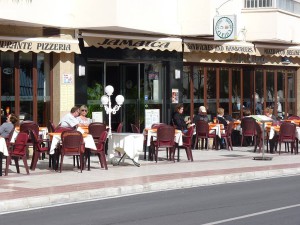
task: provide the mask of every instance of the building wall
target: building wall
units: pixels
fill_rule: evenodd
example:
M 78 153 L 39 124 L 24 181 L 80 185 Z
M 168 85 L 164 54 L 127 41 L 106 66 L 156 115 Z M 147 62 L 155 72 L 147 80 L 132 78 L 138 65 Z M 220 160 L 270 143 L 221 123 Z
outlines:
M 75 103 L 75 85 L 74 54 L 68 54 L 63 53 L 59 54 L 54 54 L 53 82 L 53 120 L 54 124 L 58 124 L 61 117 L 68 113 Z M 63 81 L 64 75 L 70 75 L 72 79 L 71 83 L 67 83 L 67 84 Z
M 275 42 L 285 42 L 291 44 L 300 43 L 300 30 L 296 28 L 300 21 L 300 16 L 286 12 L 276 9 L 256 9 L 254 10 L 243 10 L 244 26 L 247 32 L 247 41 L 267 41 L 270 43 Z

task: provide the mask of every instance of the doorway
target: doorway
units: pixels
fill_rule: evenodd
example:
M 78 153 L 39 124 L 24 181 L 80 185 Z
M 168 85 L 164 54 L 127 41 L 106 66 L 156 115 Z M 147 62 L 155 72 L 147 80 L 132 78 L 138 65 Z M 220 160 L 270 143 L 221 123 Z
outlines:
M 115 90 L 112 99 L 113 105 L 116 104 L 114 100 L 116 96 L 120 94 L 124 96 L 125 100 L 122 106 L 118 112 L 112 117 L 112 129 L 115 130 L 119 123 L 123 121 L 123 132 L 131 132 L 131 128 L 130 123 L 135 124 L 139 126 L 141 120 L 142 112 L 145 108 L 141 106 L 141 99 L 140 99 L 142 88 L 141 82 L 142 70 L 143 65 L 136 63 L 124 63 L 106 62 L 106 85 L 112 85 Z
M 112 107 L 116 104 L 115 100 L 116 96 L 120 94 L 124 96 L 125 100 L 119 111 L 112 115 L 111 120 L 112 130 L 116 130 L 119 123 L 123 122 L 123 132 L 131 132 L 131 124 L 135 124 L 142 131 L 145 127 L 145 110 L 150 110 L 155 109 L 159 111 L 159 121 L 164 120 L 163 116 L 166 112 L 165 99 L 166 92 L 163 87 L 166 79 L 164 75 L 166 70 L 162 63 L 158 62 L 151 63 L 141 62 L 105 61 L 105 62 L 95 59 L 91 59 L 88 61 L 87 68 L 88 74 L 86 82 L 87 87 L 81 91 L 88 90 L 87 97 L 87 104 L 91 112 L 96 111 L 104 111 L 102 106 L 100 109 L 99 100 L 104 93 L 104 89 L 108 85 L 114 86 L 114 91 L 111 99 L 112 103 Z M 108 115 L 104 112 L 103 113 L 103 121 L 108 124 Z M 83 79 L 78 87 L 78 91 L 84 85 Z M 91 97 L 95 95 L 96 90 L 100 91 L 98 95 L 94 98 Z M 76 99 L 83 96 L 83 94 Z

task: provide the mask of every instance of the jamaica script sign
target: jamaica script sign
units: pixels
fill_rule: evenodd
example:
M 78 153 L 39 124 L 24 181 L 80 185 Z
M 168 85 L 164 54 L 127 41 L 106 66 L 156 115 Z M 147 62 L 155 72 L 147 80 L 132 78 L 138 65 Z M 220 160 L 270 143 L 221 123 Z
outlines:
M 167 50 L 168 51 L 181 51 L 182 47 L 181 45 L 181 41 L 170 41 L 166 39 L 161 39 L 143 40 L 133 39 L 115 38 L 89 37 L 85 37 L 84 40 L 85 47 L 89 47 L 91 46 L 107 48 L 109 47 L 112 48 L 117 48 L 126 49 L 124 48 L 133 49 L 159 50 L 163 51 Z
M 8 51 L 8 50 L 16 52 L 18 51 L 27 52 L 31 51 L 36 53 L 40 52 L 44 52 L 48 53 L 53 52 L 64 52 L 68 53 L 72 52 L 76 52 L 76 48 L 78 48 L 78 44 L 74 45 L 73 43 L 67 43 L 51 42 L 51 38 L 49 41 L 42 41 L 34 40 L 36 41 L 26 40 L 22 41 L 8 40 L 0 40 L 0 50 L 3 51 Z

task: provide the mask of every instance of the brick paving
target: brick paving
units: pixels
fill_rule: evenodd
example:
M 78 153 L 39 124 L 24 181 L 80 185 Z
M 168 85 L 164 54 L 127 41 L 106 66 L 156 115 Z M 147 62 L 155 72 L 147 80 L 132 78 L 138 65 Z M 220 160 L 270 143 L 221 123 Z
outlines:
M 274 158 L 268 161 L 260 160 L 253 160 L 253 157 L 262 155 L 260 154 L 251 152 L 253 148 L 242 147 L 235 147 L 234 151 L 220 150 L 193 150 L 194 162 L 188 162 L 184 150 L 181 151 L 181 158 L 180 162 L 172 162 L 164 160 L 165 155 L 165 151 L 159 152 L 161 158 L 158 163 L 151 161 L 140 160 L 141 167 L 136 167 L 132 165 L 130 160 L 126 160 L 125 163 L 118 166 L 114 166 L 110 164 L 108 170 L 100 169 L 97 157 L 91 156 L 91 171 L 84 170 L 81 174 L 77 168 L 73 168 L 72 162 L 72 158 L 67 158 L 64 164 L 62 173 L 48 169 L 48 160 L 39 161 L 35 171 L 30 171 L 30 175 L 26 175 L 22 162 L 20 162 L 20 174 L 16 173 L 15 166 L 11 164 L 8 176 L 4 176 L 0 177 L 0 213 L 11 212 L 17 210 L 29 209 L 38 207 L 53 206 L 59 204 L 121 196 L 131 194 L 138 194 L 153 191 L 160 191 L 181 188 L 185 188 L 223 183 L 244 181 L 299 174 L 300 172 L 300 155 L 294 155 L 289 153 L 266 155 Z M 3 163 L 3 169 L 5 166 L 5 159 Z

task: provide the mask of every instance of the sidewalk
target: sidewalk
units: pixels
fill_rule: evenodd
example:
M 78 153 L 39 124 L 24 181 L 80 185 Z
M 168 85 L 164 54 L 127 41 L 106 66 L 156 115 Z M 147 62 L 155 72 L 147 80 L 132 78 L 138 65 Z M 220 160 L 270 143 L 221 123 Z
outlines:
M 187 161 L 185 151 L 181 149 L 181 162 L 174 162 L 166 161 L 162 159 L 157 163 L 150 161 L 139 160 L 141 167 L 134 166 L 130 160 L 125 160 L 125 163 L 118 166 L 109 165 L 108 171 L 99 168 L 97 156 L 91 156 L 91 171 L 84 171 L 80 173 L 77 168 L 73 168 L 72 162 L 72 158 L 65 159 L 62 173 L 56 172 L 48 169 L 48 159 L 39 161 L 36 171 L 30 171 L 30 175 L 27 175 L 21 161 L 20 174 L 17 174 L 14 165 L 11 166 L 8 176 L 4 176 L 0 177 L 0 213 L 10 212 L 18 210 L 49 206 L 57 205 L 67 203 L 91 200 L 134 194 L 182 188 L 186 188 L 231 182 L 246 181 L 256 179 L 260 179 L 299 174 L 300 172 L 300 155 L 293 155 L 289 153 L 266 155 L 274 158 L 268 161 L 260 160 L 252 160 L 256 156 L 261 156 L 261 154 L 253 153 L 253 147 L 234 147 L 234 151 L 220 150 L 193 150 L 194 162 Z M 159 151 L 159 157 L 165 157 L 165 151 Z

